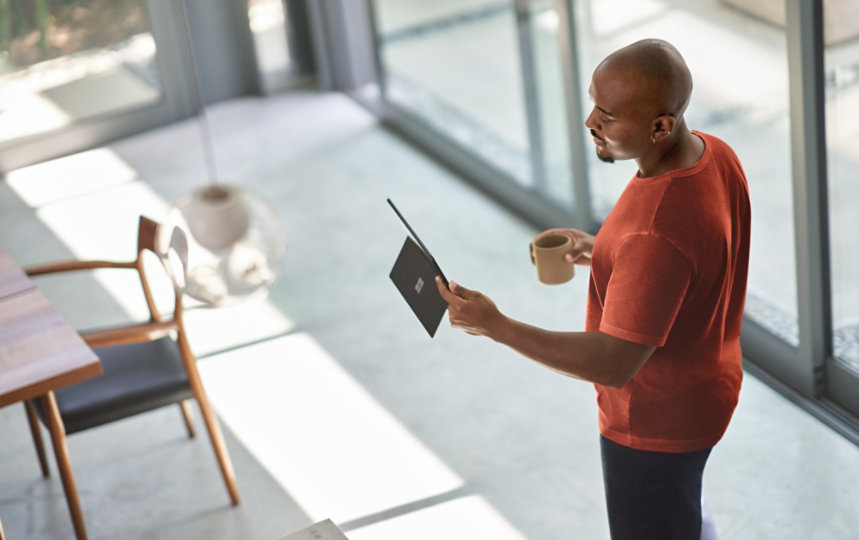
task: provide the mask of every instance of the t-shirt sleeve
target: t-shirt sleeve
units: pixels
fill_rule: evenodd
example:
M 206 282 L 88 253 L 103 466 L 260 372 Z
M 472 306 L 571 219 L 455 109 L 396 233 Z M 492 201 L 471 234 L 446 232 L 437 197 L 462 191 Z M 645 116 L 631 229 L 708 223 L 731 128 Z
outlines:
M 599 330 L 622 339 L 647 345 L 660 346 L 664 345 L 689 288 L 692 270 L 689 261 L 666 238 L 642 233 L 630 235 L 621 242 L 613 256 L 613 268 L 606 291 L 604 308 Z

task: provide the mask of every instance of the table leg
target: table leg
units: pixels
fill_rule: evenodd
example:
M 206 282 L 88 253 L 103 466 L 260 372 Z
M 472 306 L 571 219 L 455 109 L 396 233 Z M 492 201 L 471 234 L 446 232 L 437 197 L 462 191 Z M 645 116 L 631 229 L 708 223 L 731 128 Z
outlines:
M 56 458 L 77 540 L 86 540 L 87 537 L 73 473 L 71 466 L 65 435 L 65 428 L 59 411 L 54 393 L 50 391 L 43 396 L 47 423 L 51 436 Z

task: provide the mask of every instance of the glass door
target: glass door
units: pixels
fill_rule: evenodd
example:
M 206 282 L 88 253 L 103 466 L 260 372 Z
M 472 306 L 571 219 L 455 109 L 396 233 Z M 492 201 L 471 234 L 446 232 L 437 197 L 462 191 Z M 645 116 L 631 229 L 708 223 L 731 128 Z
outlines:
M 182 55 L 182 40 L 170 23 L 179 20 L 177 6 L 170 3 L 140 0 L 0 0 L 0 173 L 31 163 L 88 147 L 128 133 L 155 126 L 180 116 L 184 110 L 179 77 L 170 76 L 182 72 L 175 63 Z
M 418 122 L 434 136 L 444 138 L 490 167 L 496 174 L 491 187 L 503 192 L 505 183 L 515 184 L 517 197 L 547 202 L 571 215 L 574 201 L 564 82 L 558 33 L 559 17 L 554 0 L 441 0 L 430 2 L 419 0 L 373 0 L 383 100 L 392 110 Z
M 823 8 L 826 109 L 826 125 L 828 189 L 832 332 L 831 341 L 832 357 L 827 368 L 827 392 L 854 413 L 859 413 L 859 243 L 856 232 L 859 221 L 855 210 L 859 201 L 859 185 L 856 181 L 856 171 L 859 166 L 859 131 L 854 120 L 859 112 L 859 25 L 856 15 L 859 11 L 859 0 L 825 3 Z

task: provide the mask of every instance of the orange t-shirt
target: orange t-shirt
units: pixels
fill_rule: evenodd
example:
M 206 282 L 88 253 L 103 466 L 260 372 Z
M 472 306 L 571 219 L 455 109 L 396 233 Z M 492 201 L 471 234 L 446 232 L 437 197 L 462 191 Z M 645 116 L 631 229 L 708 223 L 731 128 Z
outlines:
M 705 142 L 705 153 L 694 166 L 648 178 L 632 178 L 597 234 L 592 256 L 586 325 L 587 331 L 599 331 L 633 342 L 656 346 L 656 350 L 626 386 L 618 389 L 596 385 L 601 434 L 620 444 L 637 449 L 667 452 L 689 452 L 711 447 L 722 438 L 737 404 L 742 377 L 742 360 L 739 340 L 746 289 L 751 218 L 747 182 L 739 160 L 727 144 L 717 138 L 695 131 Z

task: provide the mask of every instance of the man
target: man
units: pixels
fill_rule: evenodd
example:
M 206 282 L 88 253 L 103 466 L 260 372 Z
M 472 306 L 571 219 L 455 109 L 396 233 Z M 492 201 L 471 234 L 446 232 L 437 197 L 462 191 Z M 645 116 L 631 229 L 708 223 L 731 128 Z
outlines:
M 552 332 L 505 317 L 487 296 L 451 282 L 448 290 L 439 279 L 439 290 L 448 303 L 450 324 L 471 334 L 487 336 L 560 373 L 595 384 L 599 409 L 600 439 L 609 523 L 613 539 L 699 539 L 704 529 L 715 536 L 715 529 L 702 524 L 701 486 L 704 467 L 711 450 L 725 432 L 738 400 L 743 372 L 739 340 L 747 277 L 750 224 L 748 190 L 742 167 L 733 151 L 719 139 L 687 128 L 684 115 L 692 90 L 691 75 L 678 50 L 662 40 L 642 40 L 610 54 L 594 71 L 589 91 L 595 106 L 586 121 L 601 161 L 634 159 L 639 168 L 595 237 L 578 230 L 554 229 L 541 234 L 564 233 L 574 240 L 566 261 L 591 266 L 585 332 Z

